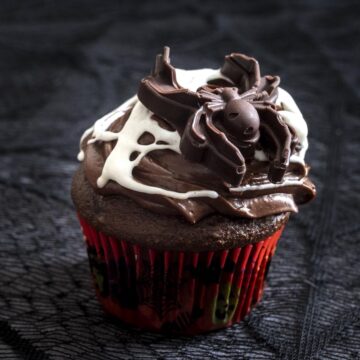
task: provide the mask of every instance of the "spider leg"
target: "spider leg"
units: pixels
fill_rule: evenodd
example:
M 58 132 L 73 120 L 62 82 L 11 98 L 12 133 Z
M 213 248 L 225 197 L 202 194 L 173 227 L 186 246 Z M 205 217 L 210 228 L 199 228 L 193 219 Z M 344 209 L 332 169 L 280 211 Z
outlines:
M 212 118 L 213 114 L 206 117 L 206 130 L 208 137 L 208 142 L 209 144 L 206 155 L 205 162 L 214 172 L 220 172 L 225 180 L 233 186 L 239 186 L 246 171 L 245 159 L 241 152 L 227 137 L 224 133 L 214 125 Z
M 207 140 L 204 131 L 206 112 L 204 107 L 201 107 L 188 121 L 181 138 L 180 147 L 181 151 L 185 157 L 192 161 L 198 162 L 202 161 L 205 149 L 207 145 Z
M 277 76 L 272 76 L 269 75 L 262 77 L 259 84 L 258 91 L 260 95 L 259 100 L 272 102 L 273 103 L 276 99 L 278 95 L 278 90 L 277 90 L 280 83 L 280 78 Z
M 192 121 L 188 122 L 189 126 L 188 126 L 192 136 L 195 139 L 199 142 L 204 142 L 207 140 L 206 139 L 203 132 L 203 123 L 205 122 L 206 110 L 203 106 L 197 111 L 196 111 L 193 117 Z
M 221 101 L 222 102 L 218 101 L 220 102 L 214 102 L 206 103 L 206 108 L 213 112 L 217 112 L 221 110 L 224 110 L 226 104 L 225 103 Z
M 239 98 L 245 100 L 249 101 L 250 100 L 251 100 L 256 97 L 257 93 L 257 89 L 255 88 L 253 88 L 243 93 L 239 94 Z
M 206 119 L 206 124 L 209 136 L 216 145 L 217 149 L 227 157 L 230 161 L 235 162 L 239 162 L 239 157 L 241 163 L 245 163 L 244 159 L 237 147 L 230 142 L 227 138 L 223 131 L 217 128 L 213 123 L 212 116 L 208 116 Z
M 199 96 L 200 100 L 205 101 L 203 102 L 212 101 L 222 101 L 222 99 L 220 95 L 216 93 L 204 89 L 200 89 L 202 90 L 198 91 Z
M 268 177 L 271 182 L 276 183 L 281 182 L 288 166 L 291 153 L 292 135 L 288 127 L 277 112 L 269 103 L 262 103 L 262 104 L 254 102 L 253 104 L 258 112 L 261 120 L 260 126 L 261 132 L 260 142 L 262 146 L 269 149 L 274 155 L 271 161 L 268 173 Z
M 230 142 L 223 132 L 216 127 L 212 121 L 213 112 L 208 110 L 204 106 L 195 113 L 193 117 L 188 123 L 182 136 L 180 144 L 180 149 L 183 155 L 188 159 L 192 161 L 200 162 L 215 173 L 220 173 L 224 180 L 234 186 L 238 186 L 241 182 L 246 170 L 245 160 L 238 148 Z

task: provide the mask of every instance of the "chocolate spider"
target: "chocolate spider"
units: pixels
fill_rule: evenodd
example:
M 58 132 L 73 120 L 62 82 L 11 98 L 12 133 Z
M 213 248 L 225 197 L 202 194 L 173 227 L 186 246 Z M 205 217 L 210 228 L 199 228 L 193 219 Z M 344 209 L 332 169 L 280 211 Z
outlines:
M 261 77 L 258 62 L 254 59 L 241 54 L 232 54 L 225 57 L 225 62 L 221 69 L 224 79 L 218 79 L 201 87 L 195 92 L 183 88 L 177 83 L 175 69 L 170 65 L 169 56 L 169 48 L 165 46 L 163 54 L 157 55 L 155 67 L 151 75 L 142 80 L 138 93 L 139 100 L 150 110 L 171 124 L 181 135 L 180 149 L 183 155 L 190 160 L 201 163 L 216 172 L 221 172 L 222 176 L 229 186 L 240 186 L 246 171 L 246 166 L 254 157 L 255 149 L 262 149 L 268 154 L 269 160 L 268 179 L 274 183 L 281 182 L 288 166 L 290 156 L 299 146 L 294 130 L 282 120 L 274 103 L 277 96 L 277 88 L 281 79 L 274 76 Z

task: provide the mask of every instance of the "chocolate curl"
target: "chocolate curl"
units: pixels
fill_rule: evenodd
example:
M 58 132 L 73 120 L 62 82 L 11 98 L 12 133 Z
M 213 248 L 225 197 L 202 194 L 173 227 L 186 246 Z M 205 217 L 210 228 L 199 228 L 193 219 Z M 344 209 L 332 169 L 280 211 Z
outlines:
M 175 68 L 170 65 L 170 61 L 169 54 L 170 50 L 168 47 L 164 47 L 163 55 L 158 53 L 152 75 L 147 77 L 142 80 L 137 94 L 140 101 L 152 112 L 165 119 L 181 134 L 186 126 L 186 120 L 199 108 L 199 99 L 198 94 L 183 88 L 176 82 L 176 73 Z
M 234 82 L 234 83 L 239 89 L 241 94 L 242 93 L 254 87 L 257 87 L 260 83 L 260 70 L 259 65 L 256 59 L 247 56 L 242 54 L 237 53 L 233 53 L 226 56 L 225 61 L 221 69 L 222 74 L 224 75 Z
M 154 68 L 151 75 L 154 77 L 161 76 L 161 75 L 168 79 L 170 79 L 171 83 L 174 85 L 177 84 L 175 80 L 175 84 L 174 83 L 175 77 L 175 73 L 173 68 L 165 65 L 169 65 L 170 61 L 170 48 L 166 46 L 163 48 L 163 52 L 162 54 L 158 54 L 156 57 Z
M 288 166 L 291 153 L 291 139 L 292 139 L 290 131 L 288 127 L 283 121 L 271 104 L 261 103 L 262 104 L 257 103 L 255 107 L 259 114 L 261 119 L 261 124 L 260 126 L 264 135 L 262 137 L 268 147 L 274 151 L 274 158 L 271 160 L 268 175 L 269 180 L 274 183 L 278 183 L 282 181 L 283 177 Z

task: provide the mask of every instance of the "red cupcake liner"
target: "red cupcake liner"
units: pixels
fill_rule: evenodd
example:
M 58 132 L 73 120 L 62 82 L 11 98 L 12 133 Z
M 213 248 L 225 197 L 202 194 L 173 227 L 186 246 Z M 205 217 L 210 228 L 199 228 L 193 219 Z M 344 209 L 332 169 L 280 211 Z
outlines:
M 126 241 L 109 236 L 97 231 L 83 219 L 79 217 L 83 232 L 87 245 L 90 267 L 93 277 L 97 295 L 105 311 L 126 323 L 139 328 L 160 332 L 186 334 L 194 334 L 206 332 L 229 326 L 240 321 L 261 298 L 268 268 L 283 228 L 260 242 L 229 250 L 200 252 L 160 251 L 132 244 Z

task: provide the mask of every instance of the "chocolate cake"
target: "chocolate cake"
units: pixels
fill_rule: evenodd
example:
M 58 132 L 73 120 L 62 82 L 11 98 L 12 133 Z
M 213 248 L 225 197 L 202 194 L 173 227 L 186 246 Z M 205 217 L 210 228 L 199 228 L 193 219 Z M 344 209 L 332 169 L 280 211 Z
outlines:
M 99 119 L 82 135 L 78 158 L 81 164 L 73 179 L 72 196 L 88 247 L 90 263 L 98 295 L 106 311 L 130 324 L 151 330 L 192 334 L 217 329 L 239 321 L 260 298 L 266 274 L 279 237 L 291 213 L 298 212 L 298 206 L 315 198 L 315 188 L 308 175 L 310 169 L 304 160 L 308 146 L 306 122 L 291 95 L 279 86 L 279 76 L 261 76 L 258 62 L 253 58 L 237 53 L 227 55 L 220 69 L 181 70 L 170 65 L 169 48 L 165 47 L 163 53 L 158 55 L 152 72 L 141 81 L 137 94 L 108 114 Z

